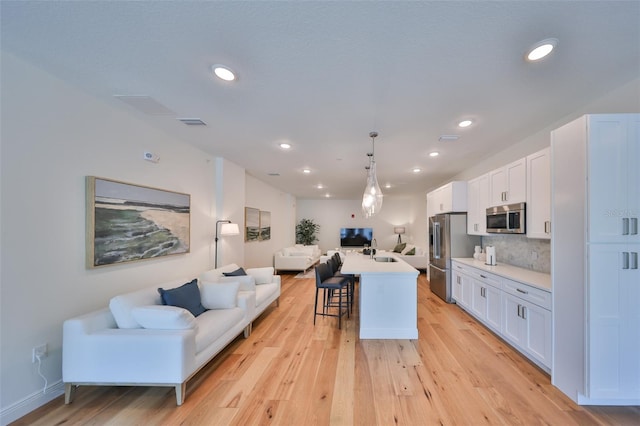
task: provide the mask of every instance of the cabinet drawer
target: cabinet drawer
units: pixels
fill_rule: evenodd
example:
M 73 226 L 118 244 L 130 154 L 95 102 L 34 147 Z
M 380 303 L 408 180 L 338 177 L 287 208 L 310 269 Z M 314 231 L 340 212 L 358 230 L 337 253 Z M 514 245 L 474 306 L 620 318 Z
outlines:
M 502 284 L 502 289 L 506 292 L 537 305 L 547 310 L 551 310 L 551 293 L 525 284 L 507 279 L 503 279 Z
M 472 277 L 484 284 L 489 285 L 495 288 L 500 289 L 502 288 L 502 278 L 494 274 L 483 271 L 473 268 L 471 268 L 471 273 Z

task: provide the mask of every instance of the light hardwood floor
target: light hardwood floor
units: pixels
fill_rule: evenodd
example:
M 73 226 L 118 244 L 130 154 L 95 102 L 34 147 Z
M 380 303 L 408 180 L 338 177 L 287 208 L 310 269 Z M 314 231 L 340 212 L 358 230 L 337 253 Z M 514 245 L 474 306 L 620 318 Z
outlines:
M 18 425 L 141 425 L 468 425 L 494 424 L 517 425 L 640 425 L 640 407 L 578 407 L 550 384 L 550 378 L 456 306 L 446 304 L 430 293 L 424 273 L 419 278 L 418 303 L 419 340 L 358 340 L 358 311 L 337 330 L 337 318 L 319 318 L 313 327 L 314 280 L 283 275 L 280 307 L 272 306 L 254 323 L 252 335 L 247 339 L 239 337 L 188 383 L 185 404 L 177 408 L 173 389 L 156 387 L 80 387 L 72 404 L 65 407 L 62 396 L 14 423 Z

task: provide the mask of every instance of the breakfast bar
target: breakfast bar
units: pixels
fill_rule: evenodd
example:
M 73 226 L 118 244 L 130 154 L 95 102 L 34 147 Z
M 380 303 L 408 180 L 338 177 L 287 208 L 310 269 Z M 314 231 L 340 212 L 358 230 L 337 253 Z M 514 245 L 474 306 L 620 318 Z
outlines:
M 382 253 L 372 258 L 370 256 L 356 253 L 349 253 L 345 257 L 341 272 L 345 274 L 360 274 L 359 299 L 360 322 L 359 339 L 418 339 L 417 318 L 417 278 L 419 271 L 407 263 L 390 253 Z

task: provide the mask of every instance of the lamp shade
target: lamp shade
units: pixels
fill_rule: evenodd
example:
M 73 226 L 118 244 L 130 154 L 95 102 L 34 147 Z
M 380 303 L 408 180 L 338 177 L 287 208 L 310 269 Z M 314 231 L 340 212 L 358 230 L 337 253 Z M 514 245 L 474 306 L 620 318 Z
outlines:
M 405 227 L 394 227 L 394 233 L 400 235 L 405 233 Z
M 220 231 L 220 235 L 238 235 L 239 233 L 239 229 L 238 224 L 234 223 L 223 223 L 221 226 Z

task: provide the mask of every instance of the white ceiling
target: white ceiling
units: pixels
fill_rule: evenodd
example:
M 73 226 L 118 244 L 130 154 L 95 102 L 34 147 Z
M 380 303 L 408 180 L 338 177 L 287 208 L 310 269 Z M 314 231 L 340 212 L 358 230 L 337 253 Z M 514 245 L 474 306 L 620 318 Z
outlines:
M 321 198 L 327 192 L 336 198 L 359 198 L 364 188 L 371 130 L 379 131 L 375 151 L 380 184 L 391 183 L 386 195 L 421 192 L 532 134 L 640 75 L 640 1 L 584 1 L 284 2 L 150 2 L 0 2 L 1 24 L 1 47 L 98 98 L 216 156 L 222 156 L 242 166 L 254 177 L 301 198 Z M 147 95 L 174 113 L 151 116 L 117 99 L 113 95 Z M 550 36 L 559 39 L 557 51 L 540 63 L 527 63 L 522 59 L 529 46 Z M 235 83 L 225 83 L 210 75 L 211 65 L 221 63 L 233 68 L 239 77 Z M 176 117 L 198 117 L 207 123 L 206 127 L 185 126 Z M 455 126 L 462 118 L 475 119 L 475 125 L 462 131 Z M 442 134 L 460 134 L 458 142 L 438 142 Z M 287 153 L 277 147 L 284 140 L 294 147 Z M 437 159 L 427 156 L 432 150 L 442 153 Z M 307 176 L 300 172 L 305 166 L 313 171 Z M 423 173 L 412 174 L 413 167 L 422 167 Z M 314 188 L 321 182 L 327 189 Z

